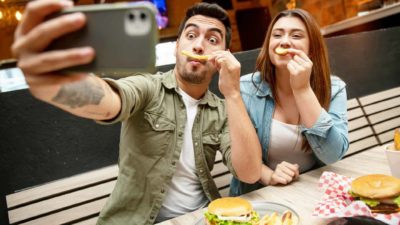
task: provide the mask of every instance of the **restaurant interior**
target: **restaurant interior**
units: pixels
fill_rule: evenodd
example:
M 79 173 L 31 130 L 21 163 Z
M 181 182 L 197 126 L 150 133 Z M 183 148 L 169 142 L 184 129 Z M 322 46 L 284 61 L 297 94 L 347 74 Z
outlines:
M 311 181 L 307 183 L 296 182 L 286 187 L 271 188 L 244 196 L 250 200 L 257 201 L 261 200 L 272 201 L 289 206 L 298 214 L 303 225 L 326 224 L 326 220 L 315 219 L 311 214 L 323 195 L 317 191 L 319 178 L 328 171 L 347 176 L 358 176 L 370 173 L 390 173 L 385 156 L 379 149 L 393 142 L 393 131 L 400 126 L 400 1 L 394 0 L 204 0 L 203 2 L 216 3 L 228 11 L 232 25 L 232 40 L 230 49 L 242 64 L 242 74 L 254 73 L 254 65 L 271 19 L 280 11 L 290 8 L 301 8 L 311 13 L 320 25 L 322 34 L 327 44 L 332 72 L 346 81 L 350 147 L 344 159 L 333 165 L 307 172 L 301 179 Z M 101 126 L 90 120 L 77 118 L 47 104 L 34 99 L 30 94 L 21 71 L 17 67 L 10 50 L 13 40 L 15 29 L 29 0 L 0 0 L 0 169 L 0 176 L 3 182 L 0 186 L 0 224 L 94 224 L 116 181 L 120 124 Z M 173 53 L 179 25 L 186 9 L 200 0 L 153 0 L 159 11 L 158 31 L 159 41 L 156 48 L 158 70 L 165 71 L 172 69 L 175 63 Z M 213 173 L 221 194 L 227 196 L 231 176 L 225 168 Z M 161 224 L 167 225 L 178 224 L 203 224 L 197 222 L 202 216 L 200 210 L 194 213 Z M 75 0 L 75 5 L 84 5 L 123 2 L 118 0 Z M 84 191 L 98 194 L 66 203 L 76 195 L 83 196 Z M 217 77 L 210 86 L 210 90 L 220 96 Z M 303 199 L 303 195 L 313 195 L 311 200 Z M 296 202 L 310 202 L 300 207 Z M 292 192 L 293 196 L 285 197 L 287 192 Z M 221 159 L 217 162 L 223 167 Z
M 232 52 L 246 51 L 260 47 L 266 30 L 271 18 L 278 12 L 292 5 L 306 10 L 314 16 L 322 28 L 350 19 L 355 20 L 357 16 L 365 14 L 370 11 L 387 7 L 397 3 L 397 0 L 331 0 L 327 1 L 319 0 L 299 0 L 295 1 L 285 0 L 206 0 L 203 2 L 214 2 L 220 5 L 229 12 L 233 32 L 231 48 Z M 0 25 L 2 32 L 0 39 L 0 60 L 11 59 L 10 45 L 12 44 L 14 31 L 28 0 L 0 0 Z M 163 15 L 167 21 L 160 30 L 159 36 L 161 43 L 176 39 L 176 35 L 181 19 L 184 15 L 185 9 L 197 2 L 202 2 L 197 0 L 188 0 L 184 1 L 174 0 L 154 0 L 163 6 Z M 347 28 L 354 27 L 356 24 L 367 23 L 367 20 L 382 20 L 379 25 L 361 27 L 357 30 L 354 29 L 350 32 L 356 32 L 385 27 L 398 26 L 399 20 L 395 8 L 394 11 L 389 13 L 381 12 L 379 16 L 369 19 L 363 17 L 363 21 L 350 23 L 340 27 L 337 32 L 333 28 L 323 35 L 328 36 L 338 35 L 347 32 Z M 119 0 L 74 0 L 75 4 L 80 5 L 105 3 L 124 2 Z M 256 21 L 259 26 L 248 26 Z

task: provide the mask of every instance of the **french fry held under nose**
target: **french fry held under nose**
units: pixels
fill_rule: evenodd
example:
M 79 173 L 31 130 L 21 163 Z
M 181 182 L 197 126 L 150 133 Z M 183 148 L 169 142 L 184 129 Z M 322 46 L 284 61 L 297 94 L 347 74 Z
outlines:
M 202 60 L 206 61 L 207 59 L 208 61 L 209 55 L 200 55 L 194 54 L 190 52 L 183 50 L 180 52 L 184 55 L 194 59 Z
M 286 48 L 278 47 L 275 49 L 275 53 L 279 54 L 277 55 L 282 55 L 282 56 L 287 54 L 288 52 L 288 50 Z

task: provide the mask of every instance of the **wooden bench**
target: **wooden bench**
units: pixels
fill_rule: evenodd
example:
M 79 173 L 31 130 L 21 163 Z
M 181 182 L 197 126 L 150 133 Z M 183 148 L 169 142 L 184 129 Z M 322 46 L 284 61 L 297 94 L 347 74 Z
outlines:
M 6 196 L 9 220 L 10 224 L 63 224 L 67 223 L 88 224 L 95 224 L 100 211 L 104 205 L 115 185 L 117 179 L 118 169 L 117 165 L 114 165 L 100 169 L 35 187 L 26 189 Z M 211 172 L 222 196 L 227 196 L 229 192 L 229 184 L 232 177 L 227 168 L 222 162 L 222 154 L 217 154 L 215 167 Z
M 400 127 L 400 87 L 397 87 L 384 91 L 373 94 L 360 98 L 359 101 L 367 117 L 368 121 L 372 128 L 374 134 L 377 140 L 380 145 L 388 143 L 393 141 L 394 129 Z
M 368 121 L 367 117 L 364 112 L 357 98 L 353 98 L 347 102 L 348 114 L 348 119 L 349 141 L 350 145 L 348 150 L 344 156 L 347 157 L 366 149 L 368 149 L 374 146 L 379 145 L 377 139 L 374 135 L 372 128 Z

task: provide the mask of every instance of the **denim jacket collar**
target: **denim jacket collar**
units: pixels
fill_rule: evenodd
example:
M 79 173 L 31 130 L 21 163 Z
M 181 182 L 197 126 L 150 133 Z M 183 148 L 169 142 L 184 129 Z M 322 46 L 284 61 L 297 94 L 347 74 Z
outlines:
M 253 90 L 250 91 L 254 91 L 253 94 L 255 91 L 256 96 L 261 98 L 264 97 L 268 97 L 268 96 L 272 98 L 273 97 L 271 89 L 269 85 L 266 81 L 262 79 L 260 72 L 255 72 L 255 73 L 250 76 L 250 77 L 252 81 L 256 85 L 252 85 L 253 89 Z

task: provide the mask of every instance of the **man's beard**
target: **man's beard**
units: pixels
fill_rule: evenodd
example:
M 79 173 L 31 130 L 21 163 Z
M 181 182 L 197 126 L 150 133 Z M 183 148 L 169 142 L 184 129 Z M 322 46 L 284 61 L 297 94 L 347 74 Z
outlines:
M 190 71 L 183 70 L 181 74 L 181 78 L 186 81 L 193 84 L 200 84 L 205 80 L 206 76 L 206 71 L 194 71 L 188 72 Z
M 203 68 L 188 66 L 185 61 L 184 63 L 183 63 L 178 64 L 180 65 L 180 69 L 178 69 L 180 73 L 181 79 L 189 83 L 196 84 L 200 84 L 204 82 L 206 78 L 210 68 L 204 68 L 204 67 L 208 67 L 207 63 L 204 63 Z

